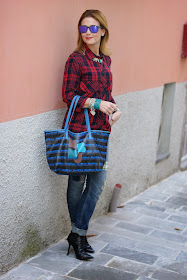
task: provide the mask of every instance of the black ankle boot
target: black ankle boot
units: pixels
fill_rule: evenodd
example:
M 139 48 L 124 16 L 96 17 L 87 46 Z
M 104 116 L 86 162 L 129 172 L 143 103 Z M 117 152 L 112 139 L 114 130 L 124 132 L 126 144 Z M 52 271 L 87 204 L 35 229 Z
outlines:
M 77 259 L 84 260 L 90 260 L 94 257 L 88 254 L 84 251 L 85 242 L 85 238 L 84 236 L 80 236 L 76 233 L 71 232 L 68 237 L 67 240 L 69 244 L 67 255 L 69 254 L 70 246 L 72 245 L 74 249 L 75 253 Z
M 85 235 L 85 240 L 84 251 L 90 253 L 94 253 L 95 251 L 94 250 L 88 242 L 87 239 L 87 238 Z

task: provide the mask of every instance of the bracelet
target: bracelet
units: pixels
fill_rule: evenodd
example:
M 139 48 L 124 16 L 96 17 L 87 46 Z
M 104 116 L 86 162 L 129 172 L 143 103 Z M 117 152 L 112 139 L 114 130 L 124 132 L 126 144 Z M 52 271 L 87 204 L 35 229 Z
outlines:
M 90 112 L 93 116 L 95 115 L 95 111 L 94 107 L 96 99 L 95 98 L 91 98 L 89 102 L 89 106 Z
M 102 100 L 100 99 L 96 99 L 94 105 L 94 109 L 98 109 L 99 111 L 100 104 Z

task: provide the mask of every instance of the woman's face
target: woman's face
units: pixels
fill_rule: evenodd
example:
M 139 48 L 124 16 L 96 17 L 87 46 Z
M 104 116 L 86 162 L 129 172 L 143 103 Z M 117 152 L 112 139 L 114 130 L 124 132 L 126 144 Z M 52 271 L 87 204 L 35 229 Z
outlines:
M 88 28 L 86 33 L 81 33 L 82 39 L 87 45 L 96 45 L 94 46 L 98 47 L 100 46 L 101 36 L 104 36 L 105 32 L 105 29 L 103 29 L 99 28 L 97 33 L 92 33 L 89 28 Z M 85 25 L 85 26 L 89 27 L 93 25 L 100 26 L 99 22 L 93 18 L 91 17 L 87 17 L 82 20 L 81 25 Z

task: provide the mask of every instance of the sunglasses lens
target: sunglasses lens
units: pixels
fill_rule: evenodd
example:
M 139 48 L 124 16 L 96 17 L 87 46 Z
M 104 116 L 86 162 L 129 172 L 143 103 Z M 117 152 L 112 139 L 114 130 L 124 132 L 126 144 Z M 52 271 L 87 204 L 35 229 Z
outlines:
M 97 33 L 99 28 L 98 26 L 92 25 L 93 26 L 89 26 L 91 27 L 89 28 L 92 34 L 93 33 Z
M 85 26 L 79 26 L 79 31 L 82 33 L 86 33 L 87 29 L 87 27 Z

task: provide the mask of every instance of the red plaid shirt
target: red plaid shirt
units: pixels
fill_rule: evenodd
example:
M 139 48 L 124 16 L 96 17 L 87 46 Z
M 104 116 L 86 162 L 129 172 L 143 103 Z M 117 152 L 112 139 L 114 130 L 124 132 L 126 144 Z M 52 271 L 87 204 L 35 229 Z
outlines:
M 66 63 L 65 67 L 62 90 L 62 94 L 63 100 L 69 107 L 74 96 L 79 95 L 81 96 L 78 102 L 77 106 L 70 124 L 69 129 L 73 132 L 79 132 L 86 131 L 86 126 L 83 107 L 85 102 L 87 98 L 96 98 L 115 103 L 115 102 L 111 95 L 112 87 L 112 74 L 110 70 L 111 58 L 107 56 L 100 52 L 100 56 L 96 56 L 89 48 L 86 44 L 85 47 L 85 54 L 77 51 L 73 52 L 69 57 Z M 95 116 L 92 116 L 89 112 L 90 125 L 92 130 L 98 130 L 111 131 L 111 127 L 109 123 L 109 116 L 99 110 L 96 110 Z M 93 61 L 94 57 L 103 58 L 103 63 Z M 63 126 L 64 127 L 68 111 L 67 111 L 64 119 Z

